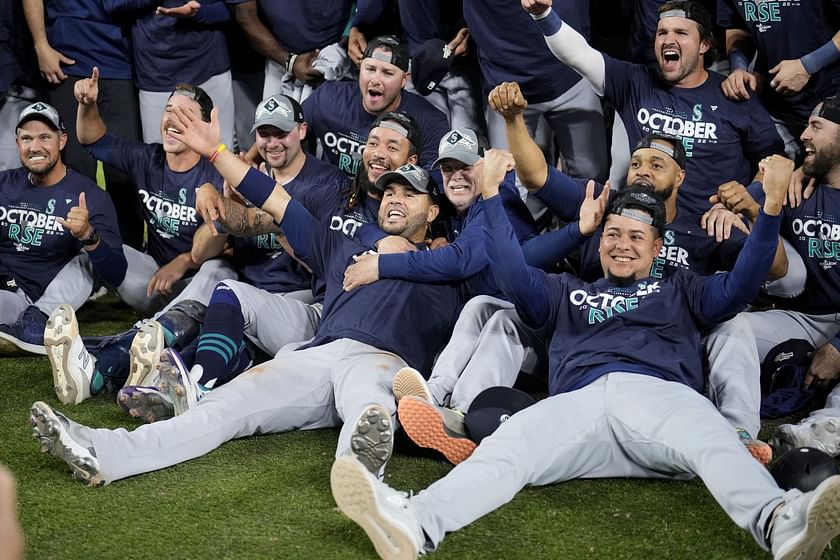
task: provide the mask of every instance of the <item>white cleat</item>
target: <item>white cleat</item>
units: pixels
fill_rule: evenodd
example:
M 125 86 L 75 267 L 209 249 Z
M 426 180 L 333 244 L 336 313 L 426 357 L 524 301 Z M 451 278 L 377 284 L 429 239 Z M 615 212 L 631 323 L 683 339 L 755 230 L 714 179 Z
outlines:
M 821 417 L 812 419 L 806 419 L 797 424 L 783 424 L 777 427 L 769 443 L 775 448 L 777 455 L 791 449 L 802 447 L 811 447 L 824 452 L 834 457 L 840 456 L 840 418 L 834 417 Z
M 379 480 L 354 456 L 347 455 L 337 458 L 332 467 L 330 477 L 332 493 L 339 509 L 366 532 L 380 557 L 387 560 L 413 560 L 424 551 L 425 537 L 421 526 L 407 495 L 391 488 Z
M 771 527 L 771 548 L 775 560 L 817 560 L 833 538 L 840 534 L 840 475 L 836 475 L 824 480 L 814 491 L 798 495 L 789 501 L 781 505 L 774 515 Z
M 409 367 L 404 367 L 397 372 L 392 383 L 392 391 L 397 402 L 405 396 L 413 396 L 418 397 L 432 404 L 436 404 L 434 400 L 431 392 L 424 378 L 416 369 Z
M 41 452 L 47 452 L 65 462 L 73 472 L 73 478 L 80 480 L 91 486 L 98 486 L 106 483 L 100 470 L 98 461 L 88 448 L 80 441 L 79 430 L 82 426 L 70 420 L 44 403 L 39 401 L 33 404 L 30 410 L 30 423 L 33 435 L 39 442 Z
M 151 320 L 143 324 L 133 338 L 129 352 L 130 370 L 124 387 L 137 386 L 156 386 L 157 382 L 154 378 L 158 375 L 157 369 L 164 346 L 164 340 L 163 329 L 159 322 Z
M 51 313 L 47 322 L 44 334 L 45 348 L 52 367 L 54 386 L 57 397 L 63 404 L 78 404 L 91 396 L 90 385 L 95 368 L 96 360 L 86 349 L 79 334 L 78 325 L 74 311 L 70 305 L 62 304 Z

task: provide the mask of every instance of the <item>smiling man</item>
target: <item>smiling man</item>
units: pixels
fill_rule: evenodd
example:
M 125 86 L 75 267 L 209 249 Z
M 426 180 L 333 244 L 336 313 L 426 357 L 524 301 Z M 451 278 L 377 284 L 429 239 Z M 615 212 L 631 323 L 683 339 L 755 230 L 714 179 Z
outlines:
M 99 262 L 112 251 L 117 260 L 121 255 L 116 213 L 109 197 L 90 180 L 64 164 L 61 152 L 68 141 L 64 123 L 55 108 L 42 101 L 26 107 L 20 114 L 15 132 L 18 151 L 22 167 L 0 173 L 0 356 L 21 352 L 44 354 L 43 335 L 47 317 L 59 304 L 69 302 L 80 308 L 90 295 L 93 279 L 89 261 Z
M 626 131 L 623 136 L 617 135 L 613 145 L 611 181 L 615 187 L 622 185 L 628 168 L 630 149 L 645 134 L 660 133 L 681 137 L 685 148 L 687 177 L 681 191 L 679 207 L 700 214 L 709 208 L 708 197 L 715 194 L 718 186 L 731 180 L 748 183 L 759 161 L 767 155 L 783 152 L 783 144 L 767 111 L 756 98 L 736 103 L 726 98 L 721 90 L 724 77 L 704 67 L 713 60 L 712 20 L 703 7 L 696 2 L 674 1 L 665 3 L 660 9 L 655 44 L 658 72 L 644 66 L 618 61 L 592 48 L 570 25 L 566 25 L 551 8 L 552 0 L 522 0 L 523 7 L 538 21 L 549 47 L 556 56 L 586 78 L 598 94 L 615 106 L 621 118 L 617 122 Z
M 549 397 L 511 416 L 464 462 L 426 489 L 409 497 L 375 478 L 356 457 L 338 457 L 331 470 L 332 493 L 340 509 L 365 530 L 381 558 L 405 560 L 436 549 L 446 535 L 501 507 L 526 486 L 543 486 L 580 478 L 610 478 L 619 477 L 687 479 L 697 475 L 737 525 L 750 532 L 759 547 L 772 551 L 776 559 L 815 558 L 840 531 L 840 475 L 826 479 L 813 493 L 781 490 L 765 468 L 754 461 L 726 422 L 702 394 L 701 328 L 723 319 L 745 307 L 757 293 L 773 259 L 783 201 L 793 167 L 787 160 L 765 160 L 765 205 L 732 272 L 702 277 L 683 270 L 663 281 L 649 277 L 649 270 L 662 242 L 665 210 L 662 201 L 647 187 L 633 187 L 617 195 L 608 206 L 601 239 L 601 262 L 607 278 L 589 284 L 569 274 L 550 275 L 528 267 L 505 215 L 498 192 L 507 160 L 485 158 L 483 193 L 486 205 L 485 238 L 494 274 L 523 317 L 532 327 L 548 329 L 549 345 Z
M 358 83 L 348 82 L 327 82 L 313 92 L 303 105 L 312 133 L 318 140 L 323 150 L 323 158 L 332 163 L 349 176 L 353 176 L 357 170 L 360 152 L 364 149 L 368 131 L 372 123 L 385 112 L 398 111 L 411 115 L 418 123 L 424 143 L 419 148 L 419 164 L 428 169 L 436 158 L 437 144 L 447 131 L 449 127 L 445 116 L 422 97 L 403 90 L 409 75 L 409 57 L 405 48 L 393 35 L 374 38 L 368 43 L 360 68 Z

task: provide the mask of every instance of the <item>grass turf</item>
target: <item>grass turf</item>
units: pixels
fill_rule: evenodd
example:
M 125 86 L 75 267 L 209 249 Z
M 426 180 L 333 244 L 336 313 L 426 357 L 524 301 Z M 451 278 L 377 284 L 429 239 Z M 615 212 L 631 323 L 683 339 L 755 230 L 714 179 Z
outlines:
M 29 405 L 42 399 L 82 423 L 99 427 L 133 429 L 138 423 L 123 414 L 115 403 L 100 396 L 76 406 L 60 405 L 53 393 L 48 359 L 40 358 L 0 358 L 0 458 L 18 477 L 19 510 L 27 541 L 27 559 L 279 558 L 326 559 L 373 558 L 376 554 L 362 531 L 336 510 L 328 482 L 338 430 L 323 430 L 254 437 L 230 442 L 203 457 L 160 471 L 118 481 L 104 488 L 90 489 L 71 479 L 64 463 L 38 451 L 27 422 Z M 770 557 L 727 518 L 700 481 L 590 480 L 523 490 L 512 502 L 446 538 L 432 559 L 526 558 L 533 559 L 641 559 L 662 558 L 749 559 Z M 388 467 L 387 481 L 396 488 L 419 490 L 446 474 L 451 467 L 435 457 L 420 455 L 402 441 Z M 78 314 L 83 335 L 110 334 L 126 328 L 139 317 L 111 297 L 87 305 Z M 840 558 L 840 550 L 826 552 L 825 558 Z

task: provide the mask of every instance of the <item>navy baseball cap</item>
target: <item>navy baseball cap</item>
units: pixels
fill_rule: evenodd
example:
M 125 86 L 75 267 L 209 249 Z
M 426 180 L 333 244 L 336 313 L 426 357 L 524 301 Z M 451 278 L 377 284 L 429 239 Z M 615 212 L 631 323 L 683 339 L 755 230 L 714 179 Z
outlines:
M 66 133 L 66 128 L 57 110 L 51 105 L 40 101 L 29 105 L 22 110 L 19 116 L 16 131 L 25 123 L 31 120 L 40 120 L 50 125 L 56 130 Z
M 498 386 L 486 389 L 477 395 L 472 402 L 464 420 L 468 436 L 475 442 L 479 443 L 486 437 L 490 435 L 504 422 L 517 412 L 526 408 L 531 405 L 536 403 L 535 399 L 526 393 L 509 387 Z
M 413 164 L 406 164 L 393 171 L 386 172 L 376 180 L 375 187 L 380 191 L 384 192 L 385 188 L 390 184 L 395 183 L 406 185 L 419 192 L 429 195 L 436 204 L 439 199 L 440 193 L 437 184 L 430 176 L 428 172 L 422 168 Z
M 645 148 L 650 148 L 658 150 L 664 153 L 673 159 L 681 169 L 685 169 L 687 159 L 685 149 L 681 139 L 679 137 L 658 133 L 653 133 L 642 137 L 636 145 L 633 151 Z
M 645 185 L 633 185 L 621 190 L 610 201 L 604 217 L 613 214 L 624 216 L 650 225 L 657 229 L 661 237 L 666 224 L 665 213 L 665 204 L 661 197 L 651 188 Z
M 830 121 L 840 125 L 840 96 L 831 96 L 823 99 L 820 104 L 817 105 L 812 112 L 812 116 L 819 117 Z
M 762 418 L 778 418 L 792 414 L 808 406 L 815 398 L 819 390 L 812 387 L 803 391 L 802 385 L 810 365 L 811 355 L 815 350 L 811 343 L 803 339 L 790 339 L 775 346 L 767 354 L 761 366 L 761 392 L 766 396 L 762 399 L 760 412 Z
M 441 140 L 439 144 L 438 157 L 432 167 L 438 166 L 443 160 L 450 159 L 454 159 L 468 165 L 475 165 L 481 158 L 484 151 L 480 144 L 476 132 L 468 128 L 460 128 L 449 131 Z
M 378 127 L 382 127 L 391 129 L 401 134 L 407 138 L 417 152 L 422 148 L 422 134 L 414 118 L 403 112 L 393 111 L 381 114 L 375 121 L 371 127 L 371 130 Z
M 377 37 L 368 42 L 363 54 L 363 58 L 372 58 L 386 62 L 394 65 L 404 72 L 407 72 L 409 68 L 409 57 L 407 49 L 396 36 L 391 35 Z M 374 52 L 379 48 L 380 52 Z
M 292 130 L 298 124 L 304 122 L 304 117 L 302 109 L 299 103 L 292 98 L 286 95 L 279 94 L 270 97 L 262 101 L 257 107 L 255 114 L 255 120 L 251 130 L 252 134 L 258 127 L 266 125 L 273 126 L 285 132 Z
M 454 60 L 453 52 L 446 41 L 434 37 L 425 42 L 411 60 L 411 71 L 412 81 L 418 93 L 425 96 L 432 93 L 451 68 Z

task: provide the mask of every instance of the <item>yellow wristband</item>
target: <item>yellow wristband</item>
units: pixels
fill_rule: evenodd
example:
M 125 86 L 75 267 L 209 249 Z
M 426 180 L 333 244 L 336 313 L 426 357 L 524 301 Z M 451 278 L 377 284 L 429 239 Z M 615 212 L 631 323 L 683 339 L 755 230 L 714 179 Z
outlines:
M 210 163 L 214 163 L 216 159 L 219 155 L 221 153 L 227 149 L 226 145 L 224 143 L 220 143 L 213 154 L 208 158 Z

